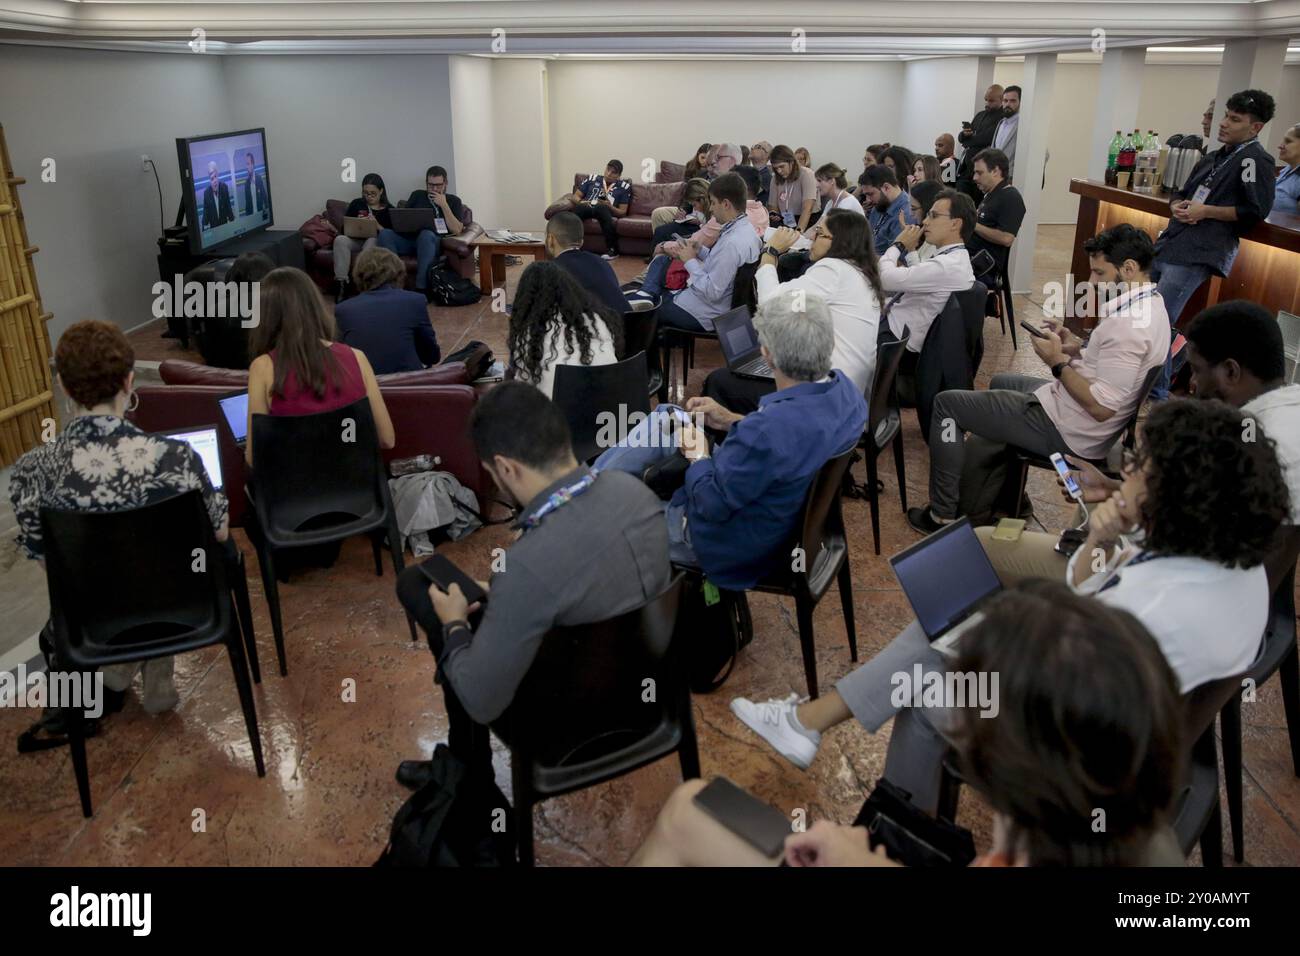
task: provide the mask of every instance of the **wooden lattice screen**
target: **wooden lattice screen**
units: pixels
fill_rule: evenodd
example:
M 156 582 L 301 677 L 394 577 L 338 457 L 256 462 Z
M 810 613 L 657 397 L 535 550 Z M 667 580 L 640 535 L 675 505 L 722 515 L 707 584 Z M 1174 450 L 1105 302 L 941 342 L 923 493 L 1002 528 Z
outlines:
M 29 245 L 17 188 L 25 179 L 15 177 L 3 131 L 0 125 L 0 156 L 3 166 L 0 182 L 0 466 L 9 466 L 24 452 L 41 441 L 44 421 L 56 418 L 49 359 L 50 351 L 46 323 L 51 315 L 42 312 L 41 299 L 32 260 L 38 249 Z

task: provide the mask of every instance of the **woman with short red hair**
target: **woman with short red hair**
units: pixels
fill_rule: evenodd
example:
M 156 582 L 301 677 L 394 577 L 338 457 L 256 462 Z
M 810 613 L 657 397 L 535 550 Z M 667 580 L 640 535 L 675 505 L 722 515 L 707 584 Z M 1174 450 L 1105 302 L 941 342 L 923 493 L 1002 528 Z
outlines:
M 121 331 L 112 323 L 91 320 L 74 324 L 61 335 L 55 355 L 58 382 L 69 402 L 63 431 L 52 441 L 30 450 L 15 463 L 10 480 L 10 494 L 18 527 L 18 545 L 29 558 L 43 562 L 45 550 L 40 517 L 41 508 L 94 512 L 109 512 L 145 506 L 191 490 L 202 492 L 218 541 L 228 539 L 228 506 L 225 496 L 214 490 L 199 456 L 186 442 L 145 433 L 124 417 L 138 403 L 133 388 L 134 351 Z M 144 708 L 153 714 L 175 707 L 177 695 L 172 678 L 174 658 L 153 659 L 144 664 Z M 62 713 L 48 709 L 40 722 L 19 739 L 20 752 L 65 744 Z M 103 668 L 105 687 L 119 695 L 131 685 L 139 663 Z M 50 672 L 58 669 L 46 626 L 39 638 Z

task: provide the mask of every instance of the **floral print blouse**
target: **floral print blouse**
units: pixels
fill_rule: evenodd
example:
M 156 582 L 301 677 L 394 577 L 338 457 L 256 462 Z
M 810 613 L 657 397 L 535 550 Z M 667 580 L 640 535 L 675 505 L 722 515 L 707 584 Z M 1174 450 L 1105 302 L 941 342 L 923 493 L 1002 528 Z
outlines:
M 213 489 L 199 455 L 184 442 L 146 433 L 129 422 L 110 414 L 72 418 L 56 440 L 27 452 L 14 465 L 10 480 L 10 494 L 19 530 L 18 544 L 31 559 L 44 558 L 40 511 L 44 507 L 95 512 L 108 512 L 151 504 L 196 488 L 202 492 L 214 530 L 227 518 L 228 504 L 225 496 Z

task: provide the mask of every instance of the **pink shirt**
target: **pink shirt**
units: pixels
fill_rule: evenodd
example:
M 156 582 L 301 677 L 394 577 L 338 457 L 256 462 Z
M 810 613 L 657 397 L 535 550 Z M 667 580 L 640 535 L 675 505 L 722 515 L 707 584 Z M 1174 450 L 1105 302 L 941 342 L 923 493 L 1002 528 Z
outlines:
M 769 224 L 767 209 L 755 200 L 747 200 L 745 215 L 761 239 Z M 717 240 L 723 227 L 716 218 L 711 217 L 691 238 L 698 239 L 701 248 L 711 248 Z M 679 251 L 680 243 L 674 240 L 662 244 L 662 251 L 670 255 Z
M 1147 373 L 1167 358 L 1170 342 L 1170 326 L 1166 308 L 1153 283 L 1148 283 L 1100 305 L 1098 312 L 1100 318 L 1080 356 L 1070 362 L 1070 367 L 1091 381 L 1091 393 L 1096 402 L 1116 413 L 1101 423 L 1071 396 L 1060 380 L 1054 380 L 1034 391 L 1035 396 L 1072 451 L 1077 455 L 1092 459 L 1104 458 L 1117 436 L 1145 396 L 1141 394 Z

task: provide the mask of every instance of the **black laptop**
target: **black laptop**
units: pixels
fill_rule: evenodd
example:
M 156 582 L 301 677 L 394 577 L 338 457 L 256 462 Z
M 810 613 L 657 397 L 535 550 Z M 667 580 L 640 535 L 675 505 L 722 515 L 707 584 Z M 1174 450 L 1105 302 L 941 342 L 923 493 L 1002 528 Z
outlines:
M 748 307 L 742 306 L 714 318 L 714 327 L 729 370 L 740 377 L 774 382 L 773 370 L 762 357 L 761 350 Z
M 947 655 L 955 655 L 957 639 L 984 618 L 978 608 L 1002 589 L 998 576 L 968 519 L 960 519 L 890 558 L 891 565 L 916 615 L 918 622 L 936 650 Z

